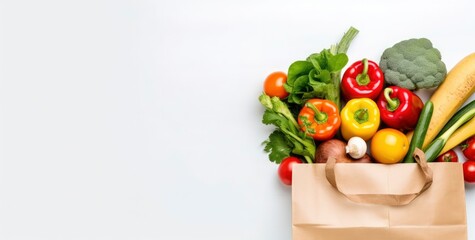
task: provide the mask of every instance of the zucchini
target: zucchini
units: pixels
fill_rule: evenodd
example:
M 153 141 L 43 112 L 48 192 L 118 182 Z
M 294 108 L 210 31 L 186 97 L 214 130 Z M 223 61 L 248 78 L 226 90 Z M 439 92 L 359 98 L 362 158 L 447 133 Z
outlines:
M 433 108 L 433 103 L 431 101 L 427 101 L 422 109 L 416 126 L 414 132 L 412 139 L 410 142 L 409 148 L 407 153 L 403 161 L 403 162 L 408 163 L 413 163 L 414 161 L 413 154 L 415 149 L 417 148 L 422 149 L 422 147 L 427 131 L 433 112 L 434 106 Z

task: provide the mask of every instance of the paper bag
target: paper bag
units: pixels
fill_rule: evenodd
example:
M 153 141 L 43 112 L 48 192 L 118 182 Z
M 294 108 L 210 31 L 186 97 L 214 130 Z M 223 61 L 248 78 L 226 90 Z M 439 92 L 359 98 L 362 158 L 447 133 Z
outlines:
M 467 240 L 465 193 L 462 167 L 461 163 L 426 163 L 422 152 L 418 151 L 415 156 L 417 163 L 404 163 L 391 165 L 364 163 L 335 163 L 335 158 L 330 158 L 326 164 L 298 164 L 293 167 L 292 197 L 292 232 L 293 240 L 404 240 Z

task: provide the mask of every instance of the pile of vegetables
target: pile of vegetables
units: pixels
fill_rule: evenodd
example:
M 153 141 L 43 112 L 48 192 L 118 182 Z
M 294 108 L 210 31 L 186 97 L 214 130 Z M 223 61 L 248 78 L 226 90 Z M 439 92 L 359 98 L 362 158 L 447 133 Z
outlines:
M 475 183 L 475 101 L 466 102 L 475 91 L 475 53 L 463 58 L 449 73 L 442 59 L 440 51 L 433 46 L 431 41 L 425 38 L 404 40 L 386 49 L 382 54 L 379 63 L 366 58 L 353 63 L 342 73 L 349 60 L 346 54 L 352 42 L 358 33 L 357 29 L 350 27 L 337 44 L 290 64 L 287 73 L 280 71 L 269 74 L 264 82 L 264 90 L 258 99 L 265 109 L 261 122 L 275 127 L 263 144 L 270 161 L 279 164 L 278 174 L 282 182 L 287 185 L 292 185 L 292 165 L 297 164 L 325 163 L 329 157 L 335 157 L 340 163 L 376 163 L 389 164 L 414 162 L 413 153 L 416 148 L 422 149 L 428 161 L 457 162 L 459 157 L 454 150 L 458 146 L 467 160 L 463 163 L 465 181 Z M 424 103 L 414 91 L 426 87 L 433 93 L 428 101 Z

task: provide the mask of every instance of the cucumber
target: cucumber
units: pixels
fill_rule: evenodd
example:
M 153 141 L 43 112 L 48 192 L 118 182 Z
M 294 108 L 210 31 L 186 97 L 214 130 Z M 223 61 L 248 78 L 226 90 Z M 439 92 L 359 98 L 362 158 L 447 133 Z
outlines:
M 469 103 L 456 112 L 456 114 L 450 118 L 450 119 L 444 126 L 440 131 L 436 137 L 437 138 L 441 136 L 444 133 L 452 126 L 456 123 L 458 119 L 459 119 L 469 111 L 471 110 L 469 109 L 475 108 L 475 100 L 474 100 Z
M 427 101 L 422 109 L 416 126 L 414 132 L 412 139 L 410 143 L 408 151 L 403 161 L 403 162 L 408 163 L 413 163 L 414 161 L 413 154 L 415 149 L 417 148 L 422 149 L 422 148 L 425 138 L 429 125 L 433 112 L 434 107 L 432 102 L 431 101 Z
M 431 162 L 435 160 L 437 156 L 441 153 L 450 136 L 459 128 L 475 116 L 475 107 L 469 107 L 471 108 L 464 109 L 464 113 L 460 115 L 456 114 L 458 118 L 454 118 L 455 120 L 447 130 L 429 144 L 424 150 L 426 157 L 427 162 Z
M 431 162 L 435 160 L 441 151 L 444 147 L 445 144 L 444 139 L 440 138 L 437 138 L 433 141 L 431 142 L 427 148 L 424 153 L 426 158 L 427 162 Z

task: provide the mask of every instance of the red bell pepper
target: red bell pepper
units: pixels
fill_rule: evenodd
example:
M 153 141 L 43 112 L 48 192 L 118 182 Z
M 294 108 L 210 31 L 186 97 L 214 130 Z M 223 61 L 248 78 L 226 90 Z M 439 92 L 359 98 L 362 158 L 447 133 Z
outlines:
M 385 88 L 383 92 L 379 97 L 377 101 L 378 108 L 380 109 L 380 113 L 381 119 L 387 126 L 404 131 L 405 130 L 410 130 L 414 129 L 417 123 L 420 114 L 424 104 L 420 97 L 419 97 L 411 91 L 407 89 L 396 86 L 392 86 Z
M 374 62 L 370 60 L 364 59 L 352 64 L 344 73 L 341 83 L 342 92 L 346 101 L 356 98 L 369 98 L 374 100 L 378 97 L 381 92 L 383 88 L 384 82 L 384 75 L 379 66 Z

